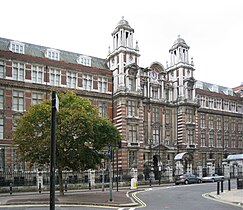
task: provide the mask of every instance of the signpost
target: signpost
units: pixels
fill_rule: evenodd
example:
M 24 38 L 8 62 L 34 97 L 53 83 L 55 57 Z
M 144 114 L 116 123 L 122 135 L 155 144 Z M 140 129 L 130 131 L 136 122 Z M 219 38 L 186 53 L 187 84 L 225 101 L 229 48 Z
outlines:
M 55 210 L 55 171 L 56 153 L 56 144 L 55 137 L 56 119 L 56 111 L 60 110 L 59 109 L 59 101 L 57 95 L 55 91 L 53 91 L 52 94 L 52 108 L 51 127 L 51 152 L 50 171 L 50 210 Z

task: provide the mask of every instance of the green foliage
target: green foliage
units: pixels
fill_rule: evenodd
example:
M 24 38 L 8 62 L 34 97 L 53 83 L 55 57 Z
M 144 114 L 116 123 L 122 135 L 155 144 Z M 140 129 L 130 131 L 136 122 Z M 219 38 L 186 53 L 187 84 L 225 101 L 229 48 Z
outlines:
M 59 169 L 69 168 L 75 171 L 93 168 L 100 162 L 99 152 L 105 147 L 109 145 L 114 145 L 121 139 L 118 130 L 113 125 L 110 120 L 99 117 L 97 109 L 90 104 L 89 100 L 78 97 L 72 92 L 67 92 L 65 93 L 58 93 L 59 101 L 59 112 L 57 112 L 56 135 L 56 164 Z M 32 163 L 37 163 L 41 165 L 48 165 L 50 162 L 50 145 L 51 123 L 51 102 L 50 101 L 45 101 L 41 104 L 32 106 L 17 122 L 17 127 L 14 133 L 13 143 L 18 146 L 17 151 L 24 161 Z

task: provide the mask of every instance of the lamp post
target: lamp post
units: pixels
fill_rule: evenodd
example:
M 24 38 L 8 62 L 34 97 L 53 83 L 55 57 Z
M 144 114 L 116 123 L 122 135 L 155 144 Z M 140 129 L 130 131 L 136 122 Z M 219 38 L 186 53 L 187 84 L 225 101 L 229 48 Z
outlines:
M 153 127 L 157 129 L 158 129 L 158 161 L 157 159 L 158 163 L 157 161 L 158 166 L 157 164 L 158 170 L 158 175 L 159 183 L 160 185 L 161 177 L 161 166 L 162 168 L 160 157 L 160 144 L 161 146 L 160 138 L 161 140 L 160 135 L 161 135 L 160 133 L 160 129 L 161 125 L 160 122 L 155 122 L 154 124 L 153 122 Z
M 50 154 L 51 152 L 50 172 L 50 210 L 55 210 L 55 171 L 56 153 L 56 143 L 55 139 L 56 119 L 56 112 L 58 111 L 59 107 L 59 101 L 57 95 L 55 91 L 53 91 L 52 94 L 52 104 L 51 123 L 51 149 Z
M 112 201 L 113 200 L 112 195 L 112 167 L 111 163 L 113 154 L 112 154 L 113 152 L 111 147 L 109 146 L 108 154 L 109 164 L 109 201 Z
M 227 159 L 228 153 L 227 148 L 225 148 L 224 151 L 224 159 Z

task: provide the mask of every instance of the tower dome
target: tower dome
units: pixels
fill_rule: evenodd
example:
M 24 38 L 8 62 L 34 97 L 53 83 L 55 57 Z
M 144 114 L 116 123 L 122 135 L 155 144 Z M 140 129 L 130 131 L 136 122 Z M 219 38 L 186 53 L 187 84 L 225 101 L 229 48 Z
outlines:
M 180 37 L 180 35 L 178 35 L 178 38 L 174 41 L 173 45 L 170 50 L 171 51 L 175 50 L 176 49 L 180 46 L 184 48 L 189 49 L 190 47 L 186 44 L 185 40 Z
M 115 29 L 112 34 L 113 35 L 119 31 L 120 29 L 124 29 L 129 31 L 134 32 L 134 31 L 133 27 L 132 29 L 127 20 L 124 20 L 124 16 L 122 16 L 122 18 L 118 23 Z

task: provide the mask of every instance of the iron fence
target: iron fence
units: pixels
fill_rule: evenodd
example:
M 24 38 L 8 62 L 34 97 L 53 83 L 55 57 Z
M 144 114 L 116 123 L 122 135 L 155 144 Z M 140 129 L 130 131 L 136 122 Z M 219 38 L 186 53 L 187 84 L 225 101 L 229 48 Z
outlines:
M 15 186 L 37 186 L 37 180 L 41 172 L 41 174 L 43 185 L 50 185 L 50 175 L 49 171 L 43 171 L 39 172 L 31 171 L 24 171 L 22 172 L 0 172 L 0 186 L 9 186 L 11 182 Z M 67 171 L 63 171 L 63 182 L 70 184 L 87 184 L 90 180 L 90 176 L 89 171 L 77 172 Z M 133 175 L 129 169 L 125 170 L 112 171 L 113 182 L 130 182 Z M 94 173 L 94 182 L 100 184 L 104 181 L 104 183 L 109 183 L 109 170 L 95 170 Z M 146 183 L 150 180 L 146 177 L 143 170 L 137 170 L 137 181 Z M 161 178 L 161 182 L 168 182 L 169 178 L 165 173 L 161 173 L 160 180 Z M 58 173 L 56 173 L 56 179 L 55 177 L 56 184 L 59 184 Z M 153 180 L 156 181 L 157 179 Z

